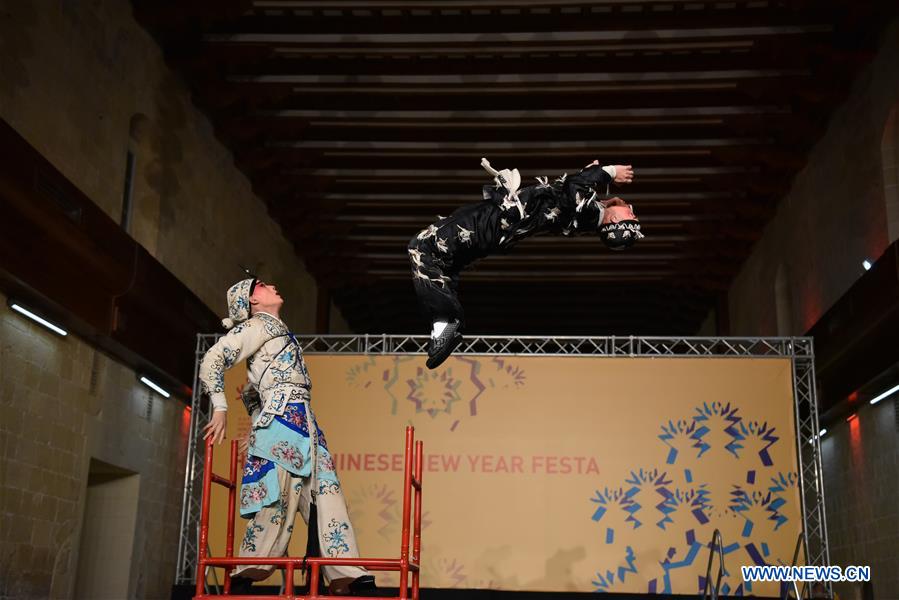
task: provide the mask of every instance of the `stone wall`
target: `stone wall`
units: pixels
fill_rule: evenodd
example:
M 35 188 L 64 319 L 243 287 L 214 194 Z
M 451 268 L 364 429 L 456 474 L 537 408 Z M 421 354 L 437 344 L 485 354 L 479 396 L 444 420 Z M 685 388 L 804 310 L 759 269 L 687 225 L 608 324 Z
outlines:
M 732 335 L 800 335 L 808 330 L 863 272 L 862 260 L 876 260 L 890 243 L 884 190 L 885 178 L 895 176 L 895 171 L 886 172 L 882 150 L 884 135 L 892 111 L 899 101 L 899 22 L 895 22 L 885 31 L 883 46 L 873 61 L 859 73 L 845 103 L 834 112 L 826 132 L 810 152 L 806 167 L 797 175 L 787 196 L 782 200 L 774 217 L 729 289 L 730 326 Z M 790 312 L 778 319 L 777 283 L 789 300 L 782 309 Z M 778 322 L 789 327 L 790 331 L 778 331 Z
M 89 464 L 92 457 L 140 475 L 138 514 L 129 587 L 133 598 L 169 598 L 174 575 L 190 412 L 180 400 L 163 399 L 138 382 L 136 374 L 73 336 L 59 337 L 6 308 L 7 297 L 0 295 L 0 443 L 3 451 L 0 472 L 0 598 L 72 598 Z
M 295 331 L 314 332 L 317 286 L 244 175 L 235 168 L 231 153 L 217 141 L 209 122 L 191 103 L 187 87 L 167 66 L 155 41 L 133 19 L 130 2 L 115 0 L 17 2 L 0 1 L 0 115 L 116 222 L 122 218 L 127 152 L 135 154 L 130 234 L 217 313 L 224 315 L 224 290 L 242 276 L 239 264 L 256 270 L 266 280 L 276 282 L 287 301 L 283 315 Z M 138 383 L 135 373 L 75 337 L 58 338 L 10 311 L 0 295 L 0 489 L 0 598 L 72 598 L 91 457 L 140 475 L 138 515 L 129 585 L 132 598 L 169 598 L 174 577 L 189 415 L 181 401 L 163 400 Z M 332 323 L 339 328 L 347 327 L 337 308 L 332 306 Z
M 340 311 L 331 300 L 330 305 L 328 333 L 333 334 L 352 334 L 353 332 L 348 323 Z
M 282 315 L 296 331 L 314 331 L 317 289 L 313 280 L 261 200 L 253 193 L 249 180 L 235 167 L 231 153 L 215 138 L 210 122 L 191 104 L 188 88 L 166 65 L 156 41 L 133 20 L 130 2 L 95 0 L 91 2 L 0 2 L 0 115 L 118 223 L 122 215 L 127 150 L 135 154 L 131 233 L 138 241 L 217 313 L 224 314 L 224 289 L 241 277 L 240 265 L 256 270 L 264 279 L 276 282 L 287 301 Z
M 883 172 L 883 181 L 887 218 L 888 235 L 890 243 L 895 242 L 899 237 L 899 99 L 897 99 L 884 128 L 881 149 Z
M 867 565 L 871 567 L 874 599 L 899 598 L 899 500 L 896 495 L 899 478 L 899 423 L 896 419 L 896 402 L 890 398 L 872 406 L 868 405 L 859 408 L 857 418 L 850 422 L 842 421 L 830 427 L 821 442 L 827 517 L 831 562 L 835 565 Z M 860 586 L 856 584 L 840 584 L 835 587 L 843 600 L 861 599 Z
M 841 297 L 863 272 L 862 260 L 876 260 L 899 235 L 899 201 L 896 190 L 899 129 L 896 124 L 899 95 L 899 22 L 894 22 L 885 30 L 883 46 L 871 64 L 859 73 L 844 104 L 834 112 L 825 134 L 811 150 L 806 167 L 797 175 L 791 189 L 728 291 L 731 335 L 803 335 Z M 899 464 L 893 402 L 885 401 L 877 405 L 862 407 L 854 423 L 837 422 L 822 441 L 826 505 L 832 565 L 871 565 L 875 598 L 899 598 Z M 861 586 L 841 585 L 836 588 L 844 600 L 861 599 Z

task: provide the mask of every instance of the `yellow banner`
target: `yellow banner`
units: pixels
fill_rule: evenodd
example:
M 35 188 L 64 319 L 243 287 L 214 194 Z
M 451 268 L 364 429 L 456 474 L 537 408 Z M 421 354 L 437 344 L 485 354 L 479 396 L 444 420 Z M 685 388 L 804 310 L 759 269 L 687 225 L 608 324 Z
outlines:
M 401 521 L 403 428 L 411 423 L 425 446 L 423 560 L 422 584 L 427 587 L 489 588 L 505 590 L 694 593 L 701 588 L 713 529 L 722 531 L 729 573 L 722 594 L 778 595 L 776 584 L 743 584 L 739 565 L 789 564 L 801 524 L 793 418 L 792 373 L 789 359 L 749 359 L 549 357 L 453 357 L 435 372 L 425 369 L 421 357 L 395 356 L 309 355 L 307 359 L 313 382 L 313 406 L 334 457 L 363 554 L 375 557 L 398 556 Z M 235 398 L 230 412 L 232 432 L 247 426 L 242 407 Z M 302 554 L 306 534 L 299 523 L 290 553 Z M 228 373 L 231 395 L 245 375 Z M 215 532 L 215 545 L 224 539 L 223 523 Z M 237 540 L 243 535 L 243 521 L 238 519 Z

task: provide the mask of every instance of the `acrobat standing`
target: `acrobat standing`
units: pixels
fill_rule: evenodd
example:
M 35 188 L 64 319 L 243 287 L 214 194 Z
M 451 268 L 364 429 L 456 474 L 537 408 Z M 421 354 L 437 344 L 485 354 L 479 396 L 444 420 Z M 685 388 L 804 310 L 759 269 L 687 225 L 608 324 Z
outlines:
M 219 443 L 225 436 L 227 408 L 223 372 L 246 359 L 249 384 L 259 392 L 259 402 L 251 414 L 251 430 L 239 499 L 241 515 L 250 519 L 238 555 L 242 557 L 281 557 L 286 553 L 297 511 L 308 524 L 312 502 L 317 510 L 318 539 L 321 552 L 329 557 L 356 558 L 359 554 L 353 529 L 328 445 L 311 409 L 311 382 L 299 342 L 278 315 L 283 302 L 275 287 L 252 278 L 239 281 L 227 291 L 228 317 L 222 323 L 229 331 L 205 354 L 200 367 L 200 380 L 214 407 L 213 415 L 205 430 L 205 437 Z M 347 566 L 323 566 L 323 574 L 330 583 L 330 594 L 372 596 L 378 593 L 373 577 L 363 568 Z M 232 574 L 233 591 L 248 591 L 252 581 L 268 578 L 274 566 L 247 565 L 236 568 Z

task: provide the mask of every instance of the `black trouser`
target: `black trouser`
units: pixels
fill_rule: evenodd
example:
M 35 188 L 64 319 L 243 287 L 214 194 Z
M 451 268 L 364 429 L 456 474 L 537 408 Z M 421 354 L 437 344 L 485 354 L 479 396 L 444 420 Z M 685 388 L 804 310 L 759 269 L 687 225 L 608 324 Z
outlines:
M 451 322 L 456 319 L 464 324 L 464 312 L 457 295 L 459 280 L 458 270 L 452 268 L 452 255 L 438 249 L 435 235 L 421 239 L 417 235 L 409 242 L 408 249 L 412 266 L 414 288 L 418 297 L 419 304 L 430 325 L 436 321 Z

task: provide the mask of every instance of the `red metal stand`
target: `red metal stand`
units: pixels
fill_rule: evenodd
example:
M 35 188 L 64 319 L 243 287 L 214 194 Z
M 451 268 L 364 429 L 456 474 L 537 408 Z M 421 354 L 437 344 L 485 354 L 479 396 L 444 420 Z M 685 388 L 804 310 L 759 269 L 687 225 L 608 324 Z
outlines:
M 403 523 L 399 558 L 331 558 L 323 557 L 307 558 L 305 562 L 310 568 L 309 595 L 294 595 L 294 570 L 304 568 L 303 557 L 262 558 L 258 557 L 235 558 L 233 554 L 236 498 L 239 487 L 237 461 L 237 441 L 231 441 L 230 478 L 226 479 L 212 472 L 213 446 L 210 439 L 206 441 L 197 579 L 195 600 L 201 600 L 224 597 L 263 600 L 313 600 L 321 598 L 332 598 L 336 596 L 318 594 L 321 566 L 328 565 L 359 566 L 375 571 L 400 571 L 400 581 L 397 598 L 401 600 L 419 600 L 421 536 L 421 511 L 423 444 L 414 440 L 414 427 L 407 426 L 405 436 L 405 457 L 403 507 Z M 274 565 L 285 569 L 285 594 L 276 596 L 230 595 L 231 580 L 230 569 L 226 568 L 224 595 L 205 594 L 204 586 L 207 567 L 232 567 L 245 564 Z M 212 482 L 226 487 L 229 492 L 228 526 L 225 557 L 207 557 L 208 540 L 210 493 Z M 412 534 L 411 557 L 410 552 L 410 529 Z M 411 590 L 408 582 L 411 572 Z M 410 528 L 410 513 L 412 517 L 412 524 Z

